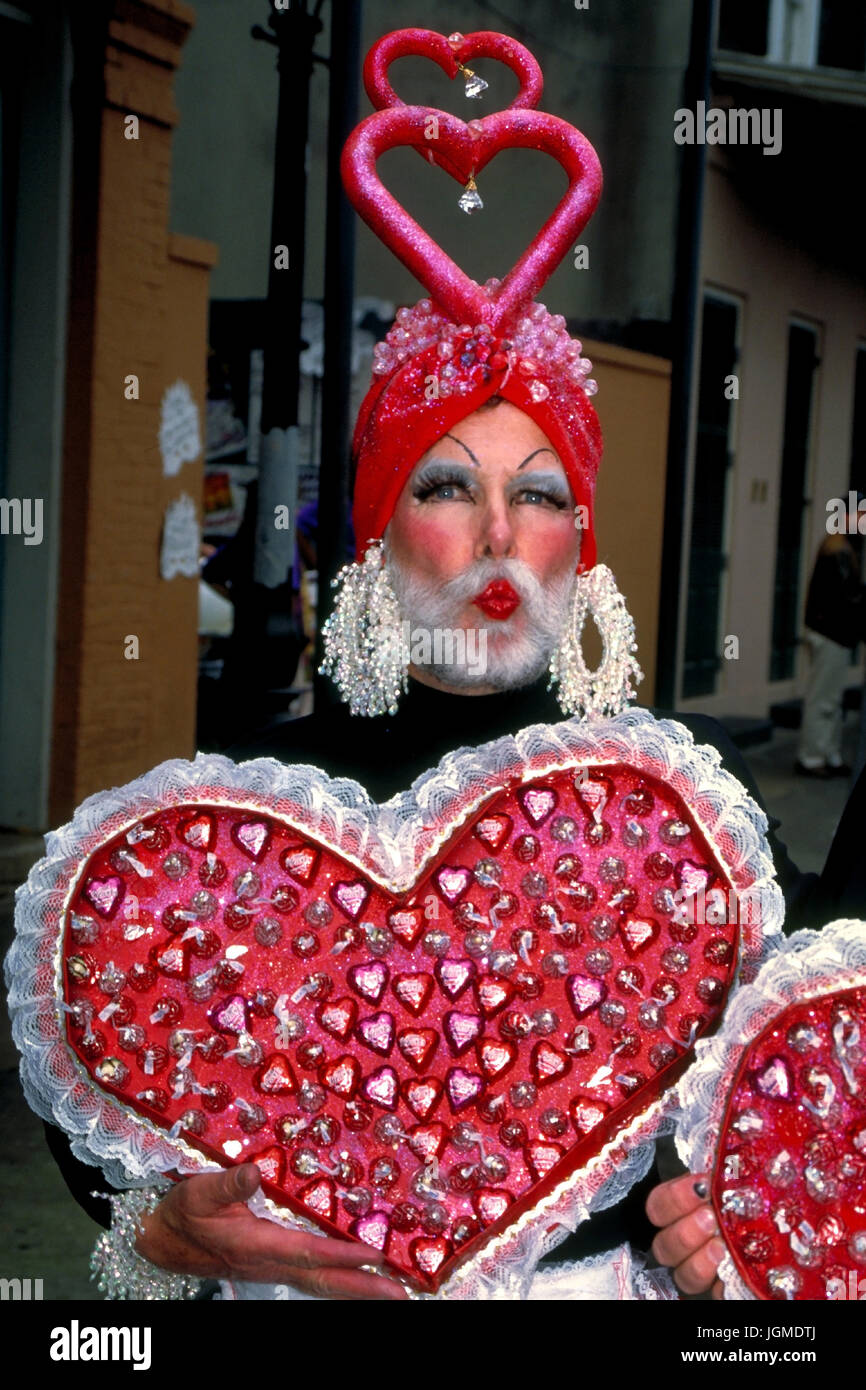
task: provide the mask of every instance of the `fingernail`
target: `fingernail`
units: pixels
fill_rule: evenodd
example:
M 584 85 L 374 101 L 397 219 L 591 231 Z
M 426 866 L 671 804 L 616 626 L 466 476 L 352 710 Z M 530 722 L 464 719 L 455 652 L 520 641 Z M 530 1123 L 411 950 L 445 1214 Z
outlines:
M 699 1180 L 694 1183 L 693 1188 L 697 1196 L 703 1200 L 706 1199 L 709 1194 L 709 1184 L 704 1180 Z
M 694 1218 L 697 1225 L 702 1232 L 708 1235 L 714 1234 L 718 1230 L 715 1214 L 711 1206 L 706 1206 L 699 1209 L 695 1214 Z
M 247 1163 L 236 1169 L 236 1181 L 241 1191 L 247 1192 L 250 1196 L 258 1187 L 260 1182 L 260 1171 L 256 1163 Z
M 726 1253 L 726 1248 L 724 1244 L 720 1239 L 714 1238 L 708 1244 L 706 1248 L 707 1255 L 714 1267 L 716 1267 L 720 1264 Z

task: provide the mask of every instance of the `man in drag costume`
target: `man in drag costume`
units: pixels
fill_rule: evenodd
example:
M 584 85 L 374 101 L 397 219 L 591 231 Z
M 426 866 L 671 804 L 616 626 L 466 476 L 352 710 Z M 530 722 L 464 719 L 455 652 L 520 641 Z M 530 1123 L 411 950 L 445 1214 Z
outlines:
M 268 731 L 223 759 L 172 764 L 121 790 L 111 818 L 94 797 L 21 892 L 18 942 L 7 965 L 19 1040 L 42 1019 L 21 1074 L 71 1191 L 105 1227 L 93 1263 L 108 1296 L 195 1297 L 203 1279 L 221 1279 L 224 1297 L 445 1297 L 622 1298 L 675 1296 L 664 1276 L 642 1270 L 653 1231 L 643 1211 L 673 1085 L 697 1036 L 713 1026 L 741 969 L 755 963 L 803 883 L 766 821 L 747 768 L 719 725 L 699 715 L 672 722 L 627 707 L 639 677 L 632 622 L 608 568 L 598 563 L 592 507 L 602 448 L 590 363 L 567 327 L 533 298 L 587 223 L 601 194 L 601 166 L 585 137 L 564 121 L 536 110 L 541 78 L 531 54 L 504 35 L 442 36 L 414 30 L 388 35 L 369 54 L 364 77 L 377 110 L 354 130 L 343 153 L 343 181 L 359 213 L 426 287 L 428 297 L 401 311 L 377 354 L 353 439 L 355 560 L 340 574 L 324 657 L 343 704 Z M 462 182 L 471 209 L 481 168 L 501 148 L 533 148 L 555 157 L 569 177 L 567 194 L 504 281 L 471 282 L 378 182 L 375 160 L 394 145 L 413 145 Z M 516 106 L 470 124 L 381 94 L 388 61 L 425 51 L 452 77 L 480 54 L 508 61 L 522 79 Z M 755 890 L 758 906 L 748 929 L 724 911 L 709 928 L 686 909 L 702 894 Z M 56 1006 L 26 972 L 29 937 L 44 942 L 53 929 Z M 301 840 L 281 850 L 282 884 L 263 882 L 281 813 Z M 257 975 L 259 955 L 285 949 L 290 985 Z M 588 617 L 599 627 L 604 655 L 590 671 L 580 641 Z M 313 878 L 341 855 L 363 879 L 331 873 L 328 892 L 315 897 Z M 51 917 L 40 893 L 64 882 L 63 912 Z M 167 876 L 174 886 L 147 918 L 141 907 Z M 120 1194 L 95 1199 L 94 1162 Z M 236 805 L 247 818 L 226 830 L 223 862 L 220 816 Z M 138 914 L 126 924 L 123 896 L 134 891 Z M 110 1093 L 112 1126 L 93 1116 Z

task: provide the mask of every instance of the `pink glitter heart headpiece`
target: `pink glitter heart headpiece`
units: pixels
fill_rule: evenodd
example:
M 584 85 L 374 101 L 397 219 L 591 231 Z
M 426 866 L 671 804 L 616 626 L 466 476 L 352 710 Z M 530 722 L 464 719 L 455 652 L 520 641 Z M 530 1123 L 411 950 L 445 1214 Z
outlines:
M 495 394 L 511 402 L 536 421 L 560 456 L 577 503 L 585 507 L 580 570 L 591 569 L 597 555 L 591 508 L 602 446 L 600 425 L 590 399 L 596 388 L 580 343 L 569 336 L 564 319 L 532 301 L 591 217 L 601 192 L 601 168 L 594 149 L 581 133 L 562 119 L 530 109 L 511 108 L 467 124 L 442 111 L 400 104 L 378 111 L 361 122 L 346 142 L 341 166 L 346 192 L 361 216 L 429 291 L 430 298 L 402 311 L 383 343 L 377 346 L 373 382 L 359 412 L 353 446 L 357 466 L 353 516 L 359 556 L 383 535 L 403 487 L 416 461 L 431 445 Z M 475 175 L 495 154 L 506 148 L 533 148 L 554 156 L 569 176 L 569 188 L 539 233 L 503 281 L 489 280 L 483 288 L 467 277 L 380 183 L 375 162 L 384 151 L 404 144 L 423 148 L 434 128 L 437 161 L 457 178 L 468 166 Z M 453 34 L 447 42 L 459 49 L 463 36 Z M 413 52 L 421 49 L 414 30 Z M 393 34 L 379 42 L 393 46 Z

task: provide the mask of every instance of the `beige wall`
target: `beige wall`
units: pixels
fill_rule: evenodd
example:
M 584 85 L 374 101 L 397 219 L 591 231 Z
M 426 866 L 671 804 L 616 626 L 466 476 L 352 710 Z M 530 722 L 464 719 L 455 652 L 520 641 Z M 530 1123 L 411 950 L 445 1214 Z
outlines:
M 792 316 L 817 328 L 820 363 L 815 375 L 812 447 L 806 490 L 812 501 L 805 511 L 802 589 L 803 601 L 814 554 L 824 534 L 827 499 L 847 494 L 850 461 L 855 359 L 858 342 L 866 341 L 866 287 L 820 265 L 757 222 L 739 197 L 726 168 L 723 152 L 714 151 L 709 159 L 702 254 L 702 281 L 705 287 L 741 297 L 741 355 L 738 369 L 740 397 L 735 407 L 732 444 L 735 458 L 729 481 L 729 564 L 721 632 L 739 637 L 739 659 L 722 661 L 716 695 L 682 702 L 682 709 L 764 716 L 770 704 L 802 693 L 807 666 L 802 648 L 795 680 L 771 683 L 768 677 L 789 322 Z M 767 480 L 766 501 L 752 501 L 753 480 Z M 684 564 L 680 620 L 680 647 L 683 641 L 687 568 Z M 694 444 L 692 439 L 686 516 L 690 518 Z
M 592 361 L 599 388 L 595 401 L 604 436 L 604 450 L 596 498 L 596 527 L 599 561 L 610 566 L 635 622 L 639 661 L 646 677 L 636 692 L 639 704 L 653 704 L 659 613 L 659 577 L 661 561 L 671 366 L 667 360 L 584 339 L 585 351 Z

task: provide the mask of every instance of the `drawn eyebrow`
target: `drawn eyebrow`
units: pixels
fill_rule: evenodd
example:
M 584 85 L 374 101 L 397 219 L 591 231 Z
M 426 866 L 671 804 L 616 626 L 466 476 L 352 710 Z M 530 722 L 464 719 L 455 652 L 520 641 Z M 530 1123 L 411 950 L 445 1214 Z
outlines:
M 481 464 L 479 460 L 472 450 L 454 435 L 448 433 L 442 437 L 450 439 L 461 447 L 468 455 L 475 466 L 480 468 Z M 540 453 L 549 452 L 554 458 L 558 458 L 553 449 L 548 446 L 541 446 L 525 458 L 518 466 L 517 472 L 519 471 Z
M 480 467 L 480 462 L 470 448 L 461 441 L 448 432 L 444 437 L 452 440 L 460 446 L 469 456 L 475 466 Z
M 543 452 L 550 452 L 555 459 L 557 456 L 553 450 L 547 446 L 542 446 L 524 459 L 518 467 L 518 471 L 539 454 Z

